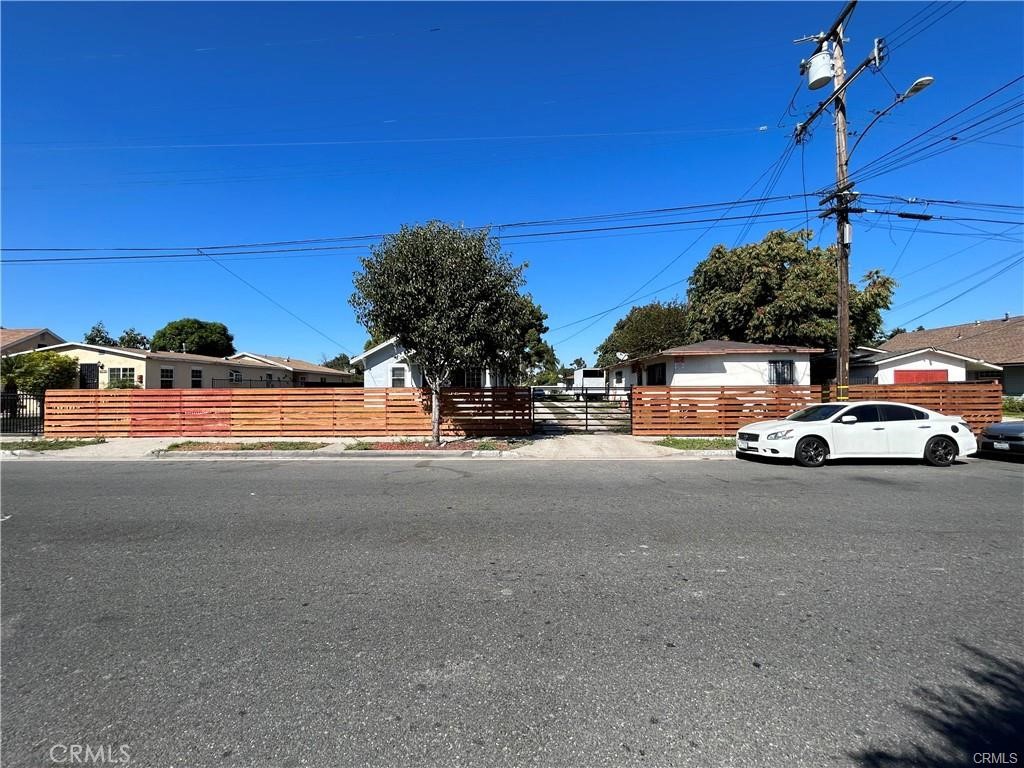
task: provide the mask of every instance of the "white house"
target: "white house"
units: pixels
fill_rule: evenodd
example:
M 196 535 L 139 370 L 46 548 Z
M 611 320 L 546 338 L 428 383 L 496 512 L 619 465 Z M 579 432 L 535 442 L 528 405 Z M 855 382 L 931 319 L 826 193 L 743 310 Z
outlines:
M 623 361 L 607 367 L 609 386 L 616 387 L 640 385 L 705 386 L 810 385 L 810 355 L 822 352 L 821 349 L 781 345 L 709 340 L 667 349 L 652 355 Z
M 361 362 L 364 366 L 364 388 L 412 387 L 424 387 L 424 381 L 419 367 L 409 362 L 403 349 L 396 343 L 396 339 L 392 338 L 367 350 L 361 354 L 350 359 L 353 364 Z M 455 371 L 449 384 L 453 387 L 484 388 L 508 386 L 505 378 L 483 368 L 476 368 L 465 370 Z
M 1003 370 L 1001 366 L 961 354 L 931 347 L 900 351 L 889 351 L 867 347 L 859 347 L 851 357 L 850 378 L 852 383 L 895 384 L 933 382 L 961 382 L 995 377 Z

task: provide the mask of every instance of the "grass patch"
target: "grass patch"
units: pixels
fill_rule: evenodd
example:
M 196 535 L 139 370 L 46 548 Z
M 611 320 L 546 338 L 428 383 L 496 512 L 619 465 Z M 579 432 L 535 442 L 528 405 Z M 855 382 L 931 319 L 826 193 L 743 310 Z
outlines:
M 713 438 L 693 438 L 665 437 L 654 444 L 661 446 L 681 450 L 728 450 L 735 449 L 736 445 L 735 439 L 731 438 L 711 437 Z
M 493 440 L 485 439 L 480 441 L 475 445 L 475 449 L 481 451 L 492 451 L 501 450 L 502 446 L 501 446 Z
M 1024 416 L 1024 397 L 1004 397 L 1002 401 L 1002 413 L 1005 415 L 1020 416 Z
M 89 438 L 87 439 L 54 439 L 6 440 L 0 441 L 0 446 L 4 450 L 30 450 L 35 451 L 62 450 L 91 445 L 101 444 L 106 442 L 105 438 Z
M 366 441 L 357 441 L 357 442 L 347 445 L 345 449 L 347 451 L 364 451 L 373 449 L 374 444 Z
M 244 442 L 216 442 L 184 441 L 169 445 L 166 451 L 178 451 L 182 452 L 197 451 L 246 451 L 269 450 L 292 451 L 311 451 L 325 447 L 329 443 L 305 441 L 280 441 Z

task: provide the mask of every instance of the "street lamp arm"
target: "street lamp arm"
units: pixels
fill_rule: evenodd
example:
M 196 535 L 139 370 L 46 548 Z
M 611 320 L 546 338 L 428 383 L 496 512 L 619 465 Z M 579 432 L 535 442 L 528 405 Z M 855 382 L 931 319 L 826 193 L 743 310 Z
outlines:
M 905 100 L 905 96 L 899 95 L 893 103 L 883 110 L 878 113 L 861 132 L 848 153 L 847 159 L 851 158 L 860 142 L 873 125 L 880 119 Z

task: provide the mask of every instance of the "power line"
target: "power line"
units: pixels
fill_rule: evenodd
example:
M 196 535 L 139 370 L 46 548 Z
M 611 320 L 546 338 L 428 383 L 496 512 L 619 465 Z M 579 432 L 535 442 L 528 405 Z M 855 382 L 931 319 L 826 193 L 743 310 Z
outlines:
M 1024 258 L 1019 258 L 998 272 L 997 272 L 972 286 L 953 297 L 945 301 L 925 312 L 903 322 L 909 324 L 944 307 L 971 292 L 995 279 L 997 277 L 1024 262 Z M 1016 255 L 1020 255 L 1023 251 L 1019 251 Z
M 925 293 L 903 302 L 893 309 L 899 310 L 940 293 L 944 291 L 957 286 L 968 280 L 1003 264 L 1019 255 L 1020 252 L 1005 257 L 970 273 L 957 278 L 957 279 Z
M 204 253 L 201 249 L 197 249 L 201 255 L 206 256 L 209 260 L 254 291 L 268 301 L 298 321 L 335 345 L 347 354 L 351 354 L 351 350 L 302 318 L 253 284 L 208 254 Z
M 242 248 L 255 248 L 360 241 L 377 241 L 391 233 L 369 234 L 259 242 L 211 245 L 162 246 L 74 247 L 1 247 L 0 252 L 104 252 L 195 251 L 235 250 Z M 728 209 L 762 203 L 786 201 L 796 198 L 801 195 L 780 195 L 767 198 L 742 199 L 692 205 L 637 210 L 625 212 L 524 221 L 467 227 L 472 230 L 524 228 L 565 223 L 582 223 L 609 219 L 651 217 L 686 211 L 711 210 L 724 207 Z

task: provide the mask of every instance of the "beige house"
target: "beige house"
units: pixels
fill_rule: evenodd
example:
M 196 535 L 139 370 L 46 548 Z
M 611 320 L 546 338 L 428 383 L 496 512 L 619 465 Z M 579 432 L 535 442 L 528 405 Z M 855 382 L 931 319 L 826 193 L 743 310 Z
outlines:
M 0 328 L 0 355 L 11 355 L 19 352 L 30 351 L 63 343 L 65 340 L 46 328 L 16 329 Z
M 229 360 L 237 360 L 252 363 L 276 366 L 290 373 L 292 382 L 301 386 L 314 386 L 321 384 L 329 386 L 344 385 L 357 385 L 361 383 L 361 375 L 355 372 L 346 372 L 294 358 L 242 352 L 230 357 Z
M 277 363 L 273 358 L 242 354 L 227 358 L 163 351 L 154 351 L 88 344 L 83 342 L 69 342 L 42 348 L 75 357 L 79 364 L 79 378 L 75 388 L 95 389 L 115 387 L 129 381 L 136 387 L 148 389 L 178 389 L 256 387 L 281 387 L 327 385 L 343 383 L 346 374 L 302 361 L 291 360 L 287 363 Z M 312 379 L 313 369 L 322 369 L 316 380 Z M 296 371 L 303 367 L 308 368 L 297 375 Z

